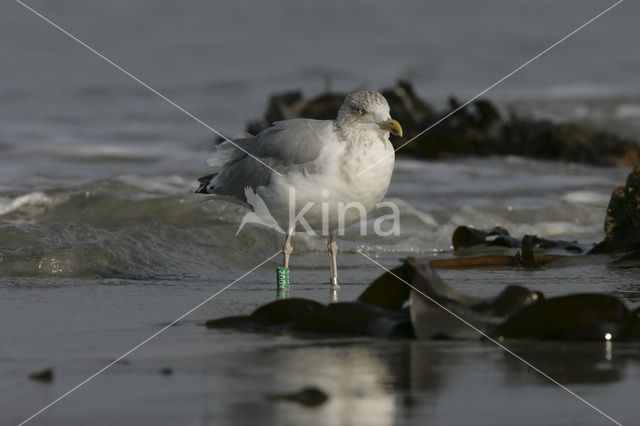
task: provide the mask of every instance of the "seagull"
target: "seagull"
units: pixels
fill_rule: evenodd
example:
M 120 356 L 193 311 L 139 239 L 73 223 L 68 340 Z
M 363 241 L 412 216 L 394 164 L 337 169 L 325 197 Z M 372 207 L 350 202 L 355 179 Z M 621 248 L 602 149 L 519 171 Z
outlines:
M 330 284 L 332 290 L 338 290 L 336 233 L 344 235 L 344 228 L 363 219 L 386 195 L 393 171 L 395 158 L 393 147 L 389 140 L 390 134 L 402 136 L 402 126 L 391 117 L 389 106 L 383 95 L 372 91 L 357 91 L 346 96 L 334 120 L 295 119 L 275 122 L 272 126 L 255 135 L 221 143 L 207 161 L 214 169 L 212 173 L 199 179 L 200 185 L 196 193 L 212 194 L 247 205 L 255 211 L 242 222 L 275 223 L 286 235 L 283 247 L 283 267 L 288 268 L 293 247 L 290 239 L 296 231 L 305 231 L 313 235 L 320 230 L 328 239 L 327 246 L 330 258 Z M 265 215 L 265 209 L 269 218 L 257 217 Z

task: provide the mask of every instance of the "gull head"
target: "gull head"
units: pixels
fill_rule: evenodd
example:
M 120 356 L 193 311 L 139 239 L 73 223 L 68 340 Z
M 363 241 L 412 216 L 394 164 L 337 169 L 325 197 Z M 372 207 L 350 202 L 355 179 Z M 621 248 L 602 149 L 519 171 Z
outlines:
M 380 137 L 387 138 L 389 133 L 396 135 L 402 136 L 402 127 L 397 121 L 391 118 L 389 105 L 384 97 L 380 93 L 372 91 L 357 91 L 346 96 L 338 112 L 336 120 L 336 124 L 344 133 L 349 134 L 356 132 L 362 134 L 374 134 Z

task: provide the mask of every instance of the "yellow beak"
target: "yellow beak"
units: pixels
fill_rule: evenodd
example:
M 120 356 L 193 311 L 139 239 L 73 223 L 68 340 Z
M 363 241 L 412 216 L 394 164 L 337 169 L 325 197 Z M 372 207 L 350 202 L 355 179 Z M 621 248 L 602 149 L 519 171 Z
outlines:
M 403 131 L 401 126 L 399 122 L 393 119 L 389 118 L 387 120 L 379 123 L 378 124 L 380 128 L 390 132 L 391 134 L 401 136 L 403 135 Z

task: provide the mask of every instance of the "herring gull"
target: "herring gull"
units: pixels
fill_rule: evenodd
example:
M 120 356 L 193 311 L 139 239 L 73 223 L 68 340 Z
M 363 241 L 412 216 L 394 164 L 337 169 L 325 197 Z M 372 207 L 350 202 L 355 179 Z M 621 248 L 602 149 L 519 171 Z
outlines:
M 389 134 L 402 135 L 402 129 L 399 123 L 391 118 L 387 101 L 379 92 L 359 91 L 346 95 L 335 120 L 295 119 L 277 122 L 257 135 L 221 143 L 208 161 L 214 169 L 213 173 L 200 179 L 200 186 L 196 192 L 216 195 L 234 200 L 250 206 L 254 211 L 243 219 L 243 224 L 248 221 L 260 222 L 280 230 L 286 234 L 283 250 L 283 266 L 287 268 L 292 251 L 291 236 L 296 230 L 303 230 L 314 234 L 317 229 L 328 235 L 328 249 L 330 257 L 330 282 L 332 290 L 339 289 L 337 275 L 337 254 L 336 231 L 342 236 L 344 227 L 360 220 L 380 202 L 387 192 L 394 166 L 394 151 L 389 139 Z M 376 167 L 366 168 L 376 162 Z

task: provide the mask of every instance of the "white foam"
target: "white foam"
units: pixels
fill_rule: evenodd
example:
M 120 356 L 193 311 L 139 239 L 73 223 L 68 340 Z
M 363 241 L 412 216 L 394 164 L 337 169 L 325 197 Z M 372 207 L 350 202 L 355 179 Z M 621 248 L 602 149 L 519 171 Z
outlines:
M 553 238 L 583 235 L 599 233 L 601 229 L 601 225 L 583 225 L 567 221 L 549 221 L 533 224 L 508 224 L 507 227 L 512 235 L 519 236 L 528 234 L 531 235 L 537 235 L 544 238 Z
M 106 157 L 118 159 L 151 160 L 159 159 L 158 147 L 139 146 L 112 144 L 94 144 L 88 145 L 84 143 L 72 141 L 64 141 L 52 145 L 38 148 L 38 153 L 43 153 L 70 158 L 89 159 L 96 158 L 100 159 Z
M 555 86 L 542 91 L 546 95 L 545 98 L 564 99 L 582 99 L 598 97 L 612 96 L 620 92 L 615 87 L 601 84 L 597 84 L 586 82 L 577 82 L 579 83 L 574 83 Z
M 571 203 L 594 204 L 598 204 L 605 203 L 609 200 L 609 196 L 605 194 L 592 191 L 572 191 L 563 195 L 562 198 L 565 201 Z
M 407 214 L 412 215 L 418 218 L 422 223 L 428 227 L 434 227 L 438 226 L 437 221 L 429 214 L 419 210 L 409 203 L 401 199 L 397 198 L 389 198 L 385 201 L 395 203 L 398 207 L 402 215 L 403 214 Z
M 117 178 L 117 180 L 132 186 L 135 186 L 148 192 L 159 192 L 169 194 L 183 193 L 191 187 L 191 181 L 179 175 L 157 176 L 150 177 L 134 175 L 122 175 Z
M 22 208 L 26 206 L 42 206 L 51 204 L 53 202 L 53 198 L 41 192 L 37 191 L 28 194 L 22 195 L 12 199 L 8 198 L 0 198 L 0 216 Z
M 620 104 L 615 110 L 614 114 L 616 118 L 625 119 L 636 118 L 640 117 L 640 104 Z

